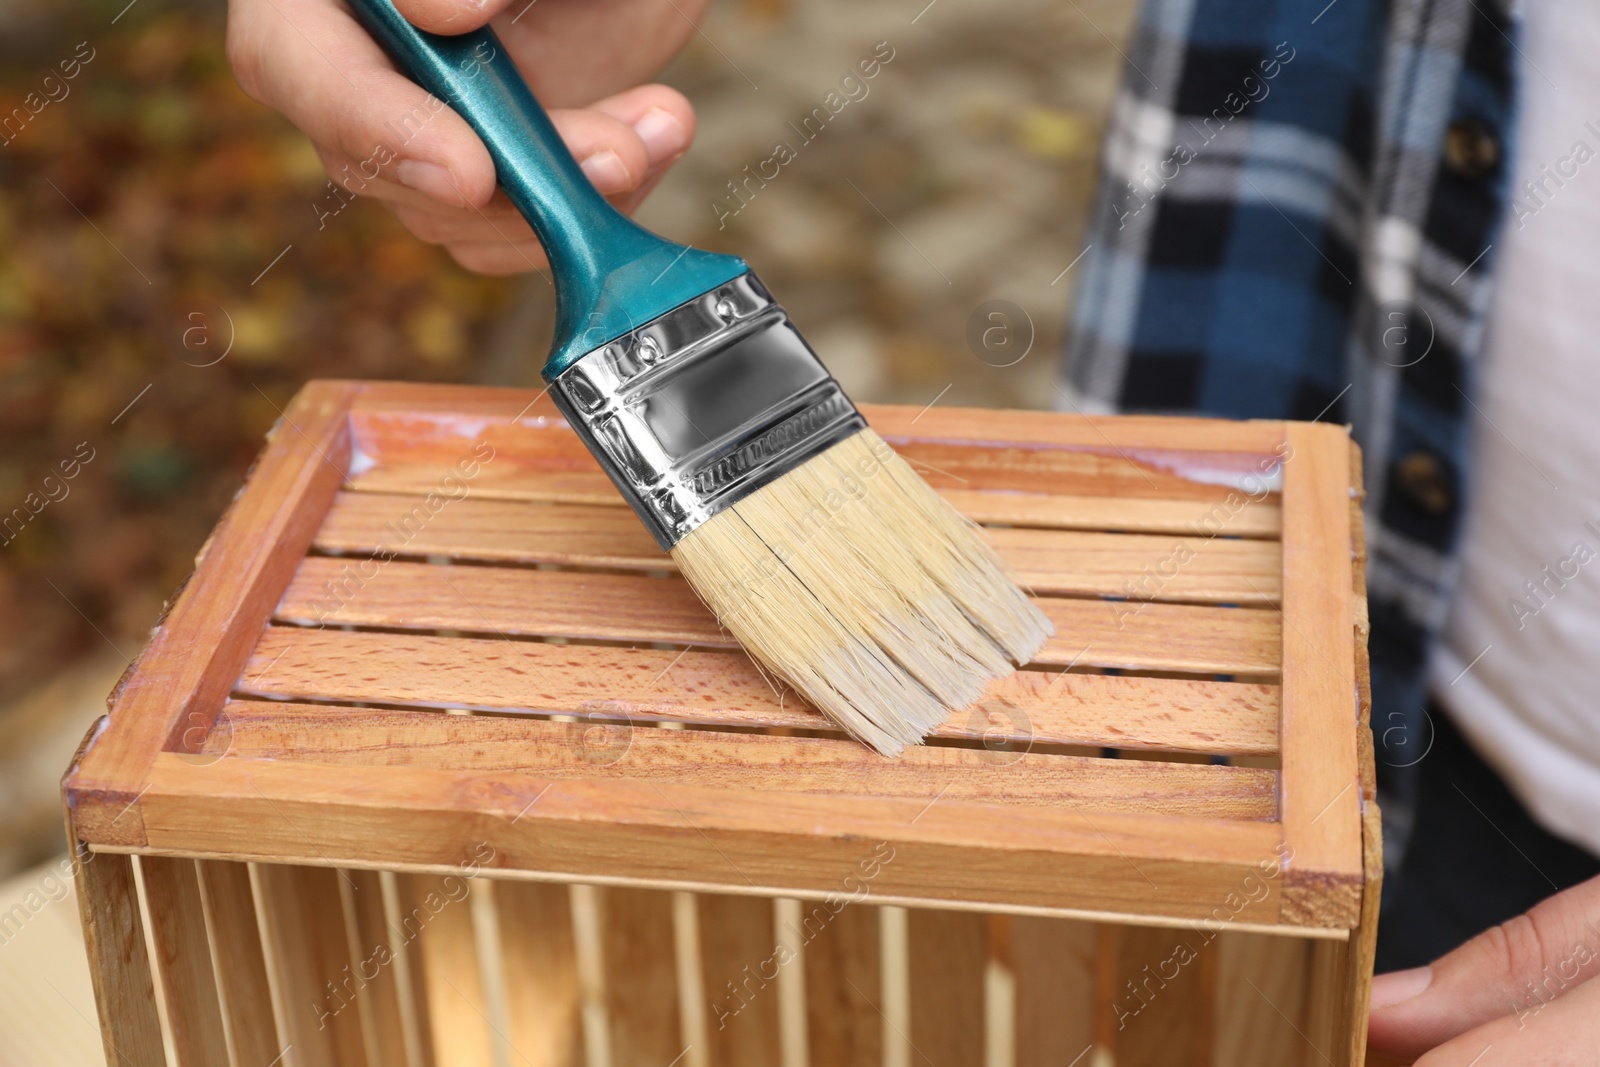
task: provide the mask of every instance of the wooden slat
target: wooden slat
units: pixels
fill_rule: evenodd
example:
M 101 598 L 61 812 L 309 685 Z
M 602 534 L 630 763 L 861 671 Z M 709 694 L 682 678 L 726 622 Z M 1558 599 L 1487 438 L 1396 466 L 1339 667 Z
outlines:
M 150 923 L 152 947 L 158 969 L 176 1063 L 183 1066 L 209 1067 L 228 1062 L 228 1050 L 194 860 L 145 856 L 140 865 Z
M 671 895 L 665 892 L 606 886 L 597 890 L 600 902 L 605 1002 L 610 1028 L 612 1063 L 617 1064 L 672 1064 L 684 1051 L 685 1041 L 680 1032 Z
M 598 749 L 588 740 L 586 724 L 503 717 L 470 716 L 235 700 L 226 708 L 232 731 L 213 757 L 243 760 L 294 760 L 308 763 L 483 772 L 520 772 L 546 778 L 621 779 L 639 782 L 668 782 L 774 794 L 795 792 L 886 797 L 961 799 L 1012 805 L 1072 806 L 1090 810 L 1264 820 L 1276 817 L 1276 772 L 1257 768 L 1028 753 L 1002 753 L 947 746 L 920 746 L 887 760 L 855 741 L 625 727 L 619 738 Z
M 358 1067 L 366 1063 L 359 1004 L 352 984 L 344 985 L 350 975 L 347 932 L 338 887 L 339 871 L 330 868 L 268 863 L 254 866 L 252 878 L 275 1006 L 285 1044 L 290 1046 L 294 1067 Z
M 773 902 L 763 897 L 704 894 L 697 895 L 703 986 L 709 1005 L 707 1021 L 708 1063 L 714 1067 L 779 1067 L 779 970 L 786 962 L 777 949 L 778 938 L 790 939 L 774 930 Z
M 1354 551 L 1348 494 L 1350 453 L 1347 433 L 1339 427 L 1290 423 L 1283 500 L 1284 612 L 1282 698 L 1280 737 L 1284 773 L 1281 780 L 1282 814 L 1288 848 L 1284 893 L 1287 916 L 1306 925 L 1354 927 L 1359 919 L 1362 858 L 1361 800 L 1356 738 L 1359 711 L 1354 641 L 1355 613 L 1349 567 Z
M 162 1067 L 166 1062 L 139 905 L 131 856 L 91 853 L 74 840 L 77 899 L 98 1013 L 99 1031 L 110 1067 Z
M 1089 1063 L 1085 1050 L 1092 1044 L 1095 983 L 1094 956 L 1096 929 L 1093 924 L 1075 921 L 1020 916 L 1012 917 L 1011 961 L 1016 983 L 1016 1067 L 1058 1067 L 1075 1062 Z
M 1110 1012 L 1113 1056 L 1119 1067 L 1211 1067 L 1212 1025 L 1215 955 L 1209 951 L 1206 931 L 1132 927 L 1110 927 L 1111 975 L 1105 1008 Z
M 1147 446 L 1117 449 L 1103 443 L 1018 443 L 1005 437 L 979 442 L 885 436 L 885 440 L 935 489 L 995 490 L 1080 496 L 1103 495 L 1137 499 L 1184 500 L 1224 505 L 1231 499 L 1242 507 L 1247 493 L 1214 483 L 1214 478 L 1243 479 L 1249 474 L 1271 470 L 1274 459 L 1253 454 L 1186 451 Z M 1272 484 L 1259 475 L 1248 484 L 1264 497 Z
M 833 874 L 858 860 L 862 841 L 887 841 L 897 852 L 872 884 L 878 899 L 956 900 L 998 906 L 1102 910 L 1201 919 L 1283 842 L 1275 823 L 1023 807 L 999 808 L 967 801 L 786 795 L 782 805 L 751 804 L 748 791 L 700 788 L 667 781 L 552 779 L 513 773 L 482 773 L 344 765 L 334 777 L 322 766 L 286 761 L 223 759 L 167 754 L 157 758 L 146 799 L 152 815 L 152 848 L 239 858 L 336 856 L 358 866 L 465 865 L 480 842 L 495 848 L 493 867 L 599 879 L 623 877 L 701 885 L 732 885 L 777 896 L 834 891 Z M 1250 914 L 1257 923 L 1276 921 L 1278 878 Z
M 403 1065 L 407 1057 L 402 995 L 394 962 L 398 947 L 387 922 L 380 875 L 375 871 L 346 870 L 339 882 L 357 985 L 356 994 L 361 1003 L 364 1038 L 370 1063 Z
M 938 492 L 976 522 L 1048 529 L 1111 530 L 1150 533 L 1191 533 L 1197 528 L 1231 537 L 1276 539 L 1281 525 L 1276 493 L 1244 493 L 1220 487 L 1198 490 L 1185 486 L 1189 495 L 1179 499 L 1151 497 L 1034 492 L 1011 489 L 975 489 L 954 478 L 936 476 L 924 465 L 921 472 L 932 477 Z M 467 483 L 472 499 L 566 505 L 615 511 L 627 505 L 604 474 L 563 433 L 554 443 L 558 449 L 572 449 L 572 454 L 548 454 L 542 447 L 520 457 L 517 450 L 499 453 Z M 454 481 L 446 481 L 467 446 L 457 443 L 455 453 L 412 461 L 391 461 L 351 476 L 347 484 L 351 492 L 393 495 L 460 495 L 460 471 Z
M 1106 495 L 1082 496 L 1017 491 L 941 488 L 940 495 L 977 523 L 1031 528 L 1209 535 L 1276 540 L 1281 530 L 1281 511 L 1276 493 L 1240 494 L 1237 500 L 1222 492 L 1213 500 L 1132 498 Z M 550 476 L 531 474 L 485 486 L 474 479 L 462 488 L 453 483 L 442 487 L 437 479 L 411 481 L 401 477 L 407 468 L 396 471 L 376 470 L 352 477 L 348 496 L 372 496 L 371 508 L 385 508 L 379 524 L 394 522 L 396 542 L 427 524 L 412 520 L 409 532 L 400 522 L 427 492 L 439 493 L 437 504 L 466 496 L 477 502 L 512 505 L 563 504 L 568 514 L 587 513 L 597 527 L 633 531 L 621 545 L 630 556 L 639 544 L 654 549 L 654 543 L 635 519 L 628 521 L 625 502 L 598 471 L 575 483 L 576 476 L 567 475 L 552 483 Z M 345 538 L 345 531 L 325 528 L 322 534 L 332 548 Z
M 1280 615 L 1277 611 L 1173 604 L 1042 598 L 1035 601 L 1055 625 L 1056 633 L 1034 660 L 1035 665 L 1062 666 L 1074 665 L 1137 670 L 1276 676 L 1280 660 Z
M 494 895 L 499 918 L 510 1040 L 514 1051 L 513 1062 L 534 1067 L 578 1067 L 585 1062 L 580 1015 L 581 1001 L 568 887 L 560 884 L 504 880 L 496 883 Z
M 884 1023 L 878 1004 L 882 982 L 880 955 L 879 909 L 864 903 L 847 905 L 835 913 L 825 903 L 805 901 L 801 903 L 801 923 L 805 957 L 807 1013 L 807 1040 L 812 1064 L 845 1067 L 881 1067 Z
M 307 625 L 349 625 L 636 642 L 669 642 L 728 648 L 734 645 L 684 581 L 674 579 L 465 566 L 436 566 L 398 561 L 368 565 L 364 577 L 361 562 L 313 557 L 303 560 L 277 610 L 278 621 Z M 1037 601 L 1058 630 L 1033 662 L 1045 666 L 1076 665 L 1191 672 L 1272 675 L 1278 670 L 1280 641 L 1278 612 L 1190 605 L 1042 598 Z
M 1308 986 L 1311 991 L 1305 1006 L 1303 1033 L 1307 1047 L 1302 1051 L 1301 1064 L 1305 1067 L 1332 1062 L 1336 1067 L 1351 1067 L 1353 1049 L 1352 1036 L 1354 1028 L 1353 1005 L 1347 1001 L 1345 994 L 1352 984 L 1348 974 L 1350 943 L 1318 940 L 1308 945 Z
M 1117 596 L 1136 601 L 1163 601 L 1201 603 L 1270 604 L 1278 601 L 1281 565 L 1278 544 L 1269 541 L 1181 536 L 1007 529 L 987 529 L 984 534 L 1011 568 L 1017 580 L 1036 595 Z
M 913 1062 L 930 1062 L 944 1067 L 983 1067 L 985 1020 L 984 972 L 988 957 L 985 916 L 977 913 L 914 909 L 909 912 L 910 986 L 911 1028 L 909 1038 L 914 1051 Z
M 1376 803 L 1368 803 L 1363 810 L 1363 844 L 1366 881 L 1363 886 L 1360 922 L 1349 941 L 1342 999 L 1348 1021 L 1344 1030 L 1344 1039 L 1333 1051 L 1348 1063 L 1359 1067 L 1366 1047 L 1369 1018 L 1370 997 L 1375 961 L 1378 922 L 1383 886 L 1382 815 Z M 1371 745 L 1369 732 L 1365 746 L 1370 753 Z
M 1371 983 L 1373 977 L 1379 913 L 1382 896 L 1384 867 L 1381 814 L 1377 800 L 1375 751 L 1371 724 L 1372 694 L 1368 643 L 1370 628 L 1366 590 L 1366 567 L 1367 553 L 1363 507 L 1365 500 L 1361 449 L 1352 440 L 1348 454 L 1351 486 L 1350 513 L 1354 546 L 1352 584 L 1355 625 L 1355 669 L 1359 708 L 1357 732 L 1357 761 L 1362 794 L 1362 845 L 1364 876 L 1359 924 L 1349 940 L 1344 996 L 1350 1020 L 1340 1050 L 1350 1064 L 1361 1065 L 1367 1042 Z
M 458 560 L 676 571 L 676 564 L 657 547 L 630 510 L 583 505 L 542 504 L 345 492 L 338 497 L 316 539 L 318 549 L 362 555 L 444 556 Z M 1273 603 L 1277 598 L 1282 567 L 1276 543 L 1207 536 L 1204 532 L 1179 536 L 1004 528 L 985 532 L 1024 586 L 1038 594 L 1112 595 L 1144 600 L 1231 603 Z
M 385 897 L 385 918 L 392 935 L 391 943 L 396 952 L 395 966 L 401 1018 L 406 1038 L 408 1067 L 437 1067 L 426 967 L 427 961 L 419 938 L 431 915 L 413 880 L 392 872 L 380 872 L 380 884 Z
M 1225 930 L 1219 933 L 1213 950 L 1218 954 L 1217 1022 L 1214 1063 L 1228 1067 L 1277 1067 L 1300 1063 L 1312 1051 L 1303 1033 L 1307 999 L 1312 993 L 1308 985 L 1311 944 L 1302 939 Z
M 278 609 L 278 620 L 304 624 L 346 624 L 629 641 L 698 643 L 729 646 L 730 640 L 686 583 L 677 579 L 655 579 L 616 575 L 455 566 L 446 567 L 396 561 L 381 565 L 367 564 L 373 578 L 364 581 L 361 562 L 312 557 L 303 560 Z
M 235 1067 L 269 1067 L 284 1051 L 278 1040 L 249 874 L 246 864 L 223 861 L 196 860 L 207 925 L 215 961 L 222 961 L 216 972 Z
M 1268 470 L 1283 436 L 1283 423 L 1149 417 L 1075 417 L 1049 413 L 947 408 L 921 419 L 915 407 L 868 406 L 863 409 L 880 434 L 910 459 L 923 466 L 930 480 L 968 488 L 991 487 L 1070 494 L 1083 491 L 1149 498 L 1224 499 L 1229 490 L 1209 482 L 1224 474 L 1236 479 Z M 493 458 L 473 479 L 475 491 L 493 494 L 507 484 L 522 487 L 539 480 L 571 502 L 602 502 L 609 493 L 602 475 L 550 402 L 531 393 L 477 394 L 440 390 L 433 397 L 398 395 L 389 384 L 368 386 L 354 408 L 353 420 L 365 462 L 352 487 L 392 489 L 436 484 L 475 444 L 493 449 Z
M 1144 499 L 1105 495 L 1081 496 L 1032 492 L 943 488 L 940 495 L 976 522 L 1034 528 L 1208 535 L 1276 540 L 1281 529 L 1281 511 L 1276 493 L 1249 495 L 1232 507 L 1226 494 L 1218 501 Z
M 676 570 L 676 563 L 659 548 L 631 510 L 619 507 L 511 501 L 465 496 L 461 499 L 437 498 L 437 511 L 430 510 L 427 499 L 418 495 L 341 491 L 317 535 L 315 545 L 319 550 L 367 555 L 382 549 L 412 557 L 443 555 L 459 559 L 523 563 L 540 563 L 637 570 Z
M 637 649 L 271 626 L 265 631 L 236 688 L 240 695 L 502 711 L 572 713 L 587 721 L 652 720 L 832 731 L 832 723 L 789 692 L 776 693 L 748 658 L 739 652 Z M 1270 754 L 1276 752 L 1277 688 L 1266 684 L 1023 671 L 994 682 L 979 707 L 954 713 L 934 735 L 1035 744 L 1067 744 L 1221 754 Z
M 1283 437 L 1284 423 L 1270 420 L 1228 420 L 1197 417 L 1150 415 L 1084 415 L 1045 411 L 944 406 L 928 411 L 916 405 L 862 404 L 862 411 L 877 432 L 886 437 L 979 444 L 1001 442 L 1061 447 L 1101 448 L 1136 456 L 1142 450 L 1200 454 L 1229 453 L 1270 455 Z
M 350 444 L 346 414 L 357 387 L 346 383 L 326 382 L 307 385 L 285 412 L 248 481 L 202 549 L 194 574 L 115 693 L 109 726 L 90 746 L 63 785 L 69 800 L 89 795 L 115 801 L 110 819 L 98 821 L 99 805 L 84 806 L 77 830 L 87 842 L 136 846 L 144 844 L 137 801 L 150 761 L 162 746 L 186 747 L 203 737 L 242 667 L 261 628 L 308 546 L 348 466 Z
M 436 1067 L 491 1067 L 494 1051 L 473 927 L 470 901 L 471 881 L 460 875 L 413 874 L 399 877 L 401 922 L 408 936 L 408 955 L 419 1000 L 423 1001 L 432 1038 L 431 1053 Z
M 917 405 L 861 404 L 861 411 L 881 434 L 979 442 L 1065 443 L 1130 448 L 1201 449 L 1269 454 L 1283 438 L 1283 423 L 1269 420 L 1236 420 L 1148 415 L 1086 416 L 1049 412 L 942 406 L 926 413 Z M 374 426 L 388 420 L 401 428 L 397 444 L 416 443 L 403 432 L 442 424 L 468 440 L 482 427 L 519 421 L 523 426 L 561 422 L 562 416 L 545 390 L 392 382 L 366 382 L 352 412 L 363 433 L 362 448 L 377 455 L 384 442 L 371 436 Z

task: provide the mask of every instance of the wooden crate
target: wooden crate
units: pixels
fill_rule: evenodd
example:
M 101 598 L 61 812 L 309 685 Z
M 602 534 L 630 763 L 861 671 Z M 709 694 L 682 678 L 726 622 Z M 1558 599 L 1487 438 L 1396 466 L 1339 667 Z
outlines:
M 766 682 L 679 580 L 542 393 L 334 382 L 309 385 L 285 412 L 255 469 L 67 774 L 63 789 L 106 1050 L 112 1064 L 362 1065 L 971 1065 L 1361 1064 L 1380 872 L 1368 712 L 1359 467 L 1346 432 L 1327 425 L 868 407 L 874 427 L 989 533 L 1059 628 L 1036 661 L 898 760 L 881 759 Z

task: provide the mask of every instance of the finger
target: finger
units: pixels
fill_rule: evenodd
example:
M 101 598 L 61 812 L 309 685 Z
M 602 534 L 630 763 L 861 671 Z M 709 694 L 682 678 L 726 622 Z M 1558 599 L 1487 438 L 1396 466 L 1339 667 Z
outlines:
M 441 34 L 460 34 L 483 26 L 507 7 L 513 0 L 394 0 L 395 6 L 408 20 L 422 29 Z M 523 5 L 529 0 L 522 0 Z
M 1550 999 L 1600 973 L 1600 877 L 1548 898 L 1524 915 L 1492 928 L 1425 968 L 1379 976 L 1373 981 L 1369 1046 L 1390 1055 L 1413 1056 L 1498 1017 L 1516 1015 Z
M 1500 1067 L 1535 1064 L 1541 1067 L 1586 1067 L 1595 1063 L 1595 1049 L 1600 1046 L 1600 981 L 1591 980 L 1555 1000 L 1514 1016 L 1506 1016 L 1462 1034 L 1416 1060 L 1415 1067 Z
M 623 213 L 631 216 L 659 183 L 666 173 L 674 159 L 656 168 L 636 190 L 621 197 L 614 198 L 613 203 Z
M 423 209 L 392 203 L 391 208 L 400 222 L 418 238 L 429 243 L 445 245 L 507 243 L 515 245 L 537 243 L 537 239 L 530 225 L 513 210 L 508 214 L 483 212 L 479 214 L 464 209 L 448 212 Z
M 552 113 L 553 121 L 597 189 L 612 198 L 618 209 L 630 214 L 687 147 L 693 128 L 693 112 L 679 94 L 662 86 L 641 88 L 597 104 L 594 109 Z M 514 242 L 533 241 L 532 230 L 500 192 L 486 208 L 452 208 L 427 201 L 400 186 L 375 184 L 367 193 L 389 200 L 403 224 L 423 240 L 436 244 Z M 329 158 L 330 172 L 336 169 L 339 159 Z
M 389 200 L 388 205 L 401 223 L 418 238 L 431 244 L 524 243 L 537 241 L 537 237 L 529 224 L 501 193 L 483 210 L 445 208 L 432 202 L 416 205 L 398 200 Z M 625 196 L 613 198 L 614 207 L 626 214 L 631 214 L 666 173 L 664 169 L 651 173 L 640 187 Z M 416 196 L 408 190 L 395 188 L 401 196 Z
M 663 85 L 645 85 L 605 98 L 593 104 L 591 110 L 604 114 L 629 127 L 644 147 L 649 167 L 656 168 L 669 164 L 685 153 L 691 145 L 696 127 L 696 118 L 691 104 L 680 92 Z
M 449 205 L 486 204 L 495 189 L 495 174 L 488 152 L 468 125 L 448 107 L 396 71 L 378 47 L 350 15 L 327 0 L 233 0 L 229 14 L 228 53 L 240 83 L 250 96 L 282 112 L 315 141 L 356 162 L 358 173 L 402 184 Z
M 545 270 L 548 264 L 542 248 L 537 242 L 514 243 L 506 241 L 476 243 L 459 243 L 448 246 L 448 250 L 457 263 L 468 270 L 484 274 L 514 274 Z
M 552 121 L 591 182 L 605 195 L 619 198 L 638 190 L 644 182 L 683 155 L 694 132 L 694 112 L 682 95 L 663 86 L 646 86 L 600 103 L 590 109 L 551 112 Z M 347 189 L 424 211 L 436 210 L 441 202 L 383 177 L 382 169 L 351 158 L 349 153 L 334 145 L 316 145 L 329 174 Z M 472 205 L 465 209 L 465 218 L 490 205 Z M 495 201 L 509 205 L 500 194 Z
M 546 107 L 584 106 L 649 79 L 666 65 L 696 31 L 694 22 L 704 11 L 710 0 L 536 0 L 514 0 L 493 25 Z

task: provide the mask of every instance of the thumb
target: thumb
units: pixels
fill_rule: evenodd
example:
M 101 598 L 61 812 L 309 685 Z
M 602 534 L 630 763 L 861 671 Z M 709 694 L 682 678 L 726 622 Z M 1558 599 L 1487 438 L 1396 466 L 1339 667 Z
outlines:
M 396 9 L 418 28 L 438 34 L 460 34 L 482 27 L 511 4 L 514 0 L 393 0 Z
M 1600 877 L 1550 897 L 1526 913 L 1484 932 L 1427 967 L 1377 976 L 1372 983 L 1369 1048 L 1390 1055 L 1414 1057 L 1488 1021 L 1533 1011 L 1600 972 Z

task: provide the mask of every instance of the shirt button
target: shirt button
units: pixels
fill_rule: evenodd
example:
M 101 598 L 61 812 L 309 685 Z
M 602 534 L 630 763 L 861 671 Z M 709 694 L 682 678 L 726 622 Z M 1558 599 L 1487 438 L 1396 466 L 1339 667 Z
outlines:
M 1446 170 L 1457 178 L 1469 181 L 1479 180 L 1494 170 L 1500 159 L 1500 145 L 1493 133 L 1483 122 L 1475 119 L 1464 119 L 1451 123 L 1446 131 L 1443 156 Z
M 1402 495 L 1411 503 L 1427 514 L 1438 516 L 1447 515 L 1454 508 L 1455 496 L 1451 478 L 1438 459 L 1428 452 L 1419 451 L 1407 455 L 1397 462 L 1394 472 L 1394 480 Z

